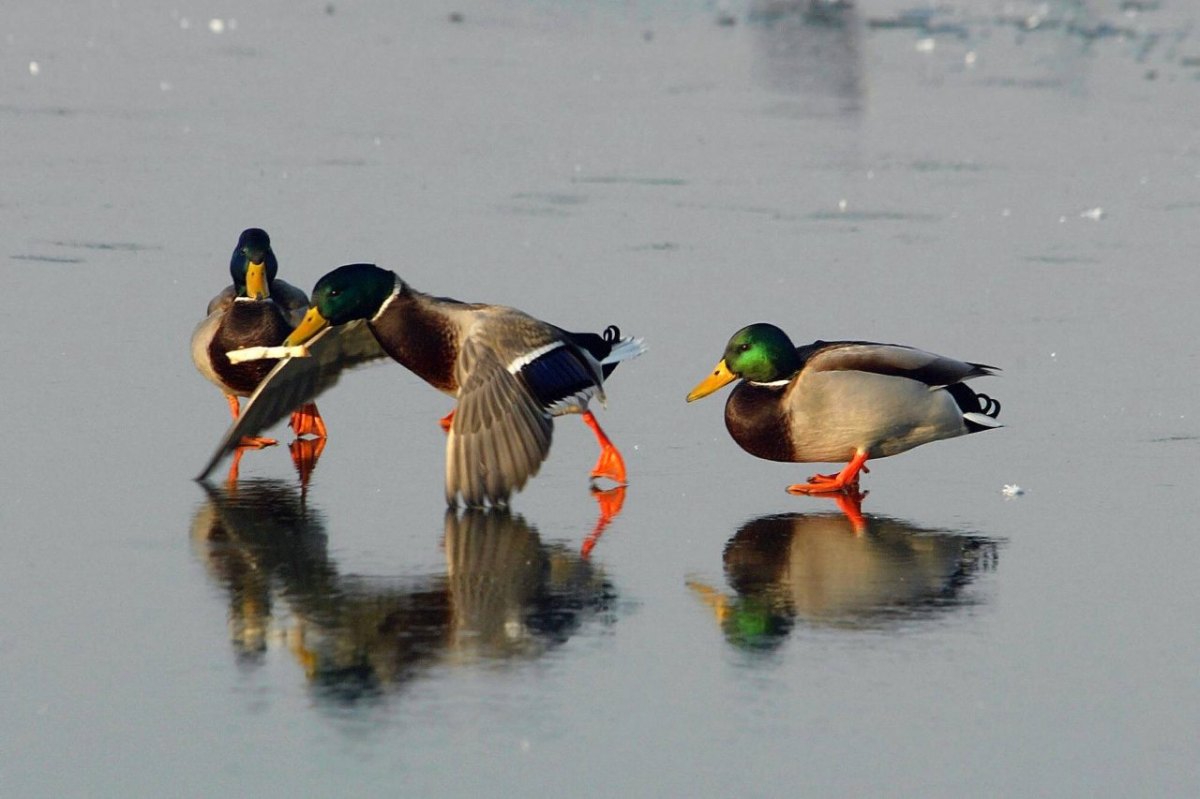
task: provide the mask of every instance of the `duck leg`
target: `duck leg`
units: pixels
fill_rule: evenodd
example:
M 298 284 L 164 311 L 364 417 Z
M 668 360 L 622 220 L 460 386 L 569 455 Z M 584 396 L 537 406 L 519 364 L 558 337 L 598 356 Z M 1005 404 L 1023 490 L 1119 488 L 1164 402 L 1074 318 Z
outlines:
M 326 427 L 320 415 L 315 403 L 306 403 L 292 413 L 289 425 L 297 436 L 312 435 L 318 438 L 323 439 L 327 437 Z
M 583 411 L 582 416 L 583 420 L 592 430 L 596 437 L 601 449 L 600 456 L 591 474 L 591 478 L 607 478 L 621 485 L 627 484 L 625 464 L 621 455 L 600 427 L 593 414 L 589 411 Z
M 240 461 L 247 447 L 239 446 L 234 449 L 233 456 L 226 478 L 226 482 L 228 487 L 231 492 L 236 492 L 237 483 L 239 478 Z
M 254 436 L 256 437 L 243 437 L 238 446 L 259 449 L 276 445 L 278 442 L 274 439 Z M 230 394 L 225 394 L 227 399 L 232 417 L 236 421 L 240 414 L 240 406 L 237 396 Z
M 448 414 L 439 420 L 439 423 L 444 432 L 448 434 L 451 428 L 454 415 L 455 415 L 455 409 L 452 409 Z
M 841 492 L 857 489 L 859 472 L 869 472 L 865 464 L 868 458 L 867 452 L 858 451 L 853 458 L 841 472 L 834 474 L 816 474 L 809 478 L 808 483 L 789 485 L 787 491 L 793 494 L 812 494 Z

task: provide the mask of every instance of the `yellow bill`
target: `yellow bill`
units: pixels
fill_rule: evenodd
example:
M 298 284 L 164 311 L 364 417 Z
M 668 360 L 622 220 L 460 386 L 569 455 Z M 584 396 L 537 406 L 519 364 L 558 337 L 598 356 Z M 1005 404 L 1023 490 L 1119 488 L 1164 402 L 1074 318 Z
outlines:
M 713 372 L 706 378 L 693 388 L 686 398 L 687 402 L 691 402 L 695 400 L 706 396 L 735 380 L 736 376 L 729 370 L 723 358 L 716 366 Z
M 246 294 L 249 298 L 262 300 L 269 298 L 269 289 L 265 262 L 254 263 L 250 262 L 247 267 L 246 274 Z
M 284 341 L 282 346 L 291 347 L 305 343 L 330 324 L 320 313 L 316 307 L 310 307 L 302 321 Z

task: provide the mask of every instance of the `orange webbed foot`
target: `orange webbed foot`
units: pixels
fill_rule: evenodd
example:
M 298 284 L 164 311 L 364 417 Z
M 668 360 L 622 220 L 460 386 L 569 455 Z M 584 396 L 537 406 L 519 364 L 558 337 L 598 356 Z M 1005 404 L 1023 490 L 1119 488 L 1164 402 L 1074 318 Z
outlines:
M 243 437 L 238 444 L 238 449 L 261 449 L 272 446 L 276 446 L 279 442 L 275 439 L 255 436 L 256 437 Z
M 237 446 L 240 449 L 260 449 L 271 446 L 277 445 L 277 440 L 264 437 L 252 436 L 254 437 L 247 436 L 242 438 Z M 230 394 L 225 395 L 234 422 L 239 418 L 240 410 L 239 400 L 237 396 Z
M 859 472 L 870 472 L 866 465 L 867 457 L 866 453 L 858 453 L 854 457 L 841 472 L 834 474 L 815 474 L 805 483 L 787 486 L 788 493 L 805 495 L 814 494 L 823 494 L 840 492 L 849 493 L 858 491 L 859 477 Z
M 450 412 L 439 420 L 439 424 L 445 433 L 449 434 L 455 413 L 455 410 L 451 410 Z
M 229 489 L 235 491 L 240 477 L 240 463 L 246 451 L 253 449 L 260 449 L 263 447 L 256 444 L 245 445 L 240 443 L 233 451 L 233 455 L 226 478 L 226 482 Z M 277 442 L 267 439 L 270 443 L 264 446 L 274 445 Z
M 596 465 L 589 475 L 593 480 L 602 478 L 610 480 L 624 487 L 627 483 L 626 468 L 622 457 L 617 449 L 611 445 L 602 449 Z
M 315 403 L 307 403 L 292 413 L 289 425 L 297 436 L 311 435 L 322 439 L 327 437 L 327 429 L 320 415 Z
M 596 437 L 601 450 L 598 460 L 590 475 L 593 480 L 602 478 L 610 480 L 621 486 L 627 485 L 627 474 L 623 458 L 599 425 L 591 411 L 585 411 L 582 415 L 583 420 L 592 430 Z

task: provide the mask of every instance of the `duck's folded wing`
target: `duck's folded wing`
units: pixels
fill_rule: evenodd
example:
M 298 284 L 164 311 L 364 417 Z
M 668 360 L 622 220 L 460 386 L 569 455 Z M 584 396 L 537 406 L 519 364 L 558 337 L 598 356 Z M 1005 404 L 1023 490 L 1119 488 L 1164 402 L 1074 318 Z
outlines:
M 459 494 L 467 506 L 479 506 L 485 503 L 502 504 L 534 474 L 548 455 L 552 434 L 552 419 L 535 398 L 508 368 L 494 349 L 469 337 L 463 344 L 456 368 L 460 387 L 459 398 L 447 440 L 446 475 L 447 502 L 454 504 Z
M 276 279 L 273 283 L 271 293 L 272 298 L 278 303 L 293 326 L 297 325 L 306 313 L 309 305 L 308 295 L 301 289 L 294 286 L 281 279 Z
M 865 342 L 819 342 L 797 350 L 805 361 L 805 370 L 820 371 L 859 371 L 906 378 L 922 382 L 931 386 L 944 386 L 977 377 L 993 374 L 998 368 L 982 364 L 962 361 L 906 346 Z
M 228 430 L 197 479 L 203 480 L 227 454 L 233 451 L 244 436 L 253 436 L 275 424 L 303 404 L 312 400 L 334 385 L 345 370 L 386 356 L 364 320 L 356 320 L 344 325 L 325 329 L 306 344 L 310 357 L 294 357 L 282 359 L 259 385 L 238 417 Z
M 215 311 L 228 309 L 232 304 L 237 295 L 236 288 L 232 285 L 226 287 L 211 299 L 207 307 L 206 315 L 211 315 Z

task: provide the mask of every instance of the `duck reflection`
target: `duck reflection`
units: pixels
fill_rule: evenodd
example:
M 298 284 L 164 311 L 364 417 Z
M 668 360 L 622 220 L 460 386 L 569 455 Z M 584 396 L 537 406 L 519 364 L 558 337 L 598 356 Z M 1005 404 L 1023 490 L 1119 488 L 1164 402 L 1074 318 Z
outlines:
M 729 595 L 699 581 L 689 581 L 688 586 L 713 610 L 730 643 L 747 649 L 770 649 L 779 645 L 797 622 L 818 628 L 896 630 L 976 601 L 965 589 L 981 570 L 993 570 L 997 561 L 997 542 L 978 536 L 921 528 L 888 516 L 787 513 L 760 517 L 745 523 L 727 543 L 724 554 L 725 575 L 733 593 Z
M 754 0 L 749 7 L 748 20 L 754 33 L 757 56 L 755 70 L 758 81 L 768 89 L 804 98 L 802 106 L 792 109 L 776 109 L 781 112 L 796 116 L 855 115 L 862 110 L 865 84 L 863 75 L 861 38 L 863 28 L 854 5 L 844 0 Z
M 561 545 L 543 543 L 534 527 L 505 509 L 446 511 L 444 522 L 445 571 L 396 578 L 343 576 L 328 555 L 322 515 L 307 507 L 298 487 L 277 481 L 246 481 L 235 489 L 205 486 L 209 499 L 196 513 L 192 535 L 204 564 L 228 596 L 231 638 L 235 653 L 244 662 L 261 662 L 272 643 L 283 643 L 303 668 L 306 677 L 322 696 L 351 701 L 388 692 L 439 666 L 533 659 L 567 640 L 590 620 L 611 624 L 616 595 L 609 579 L 585 557 Z

